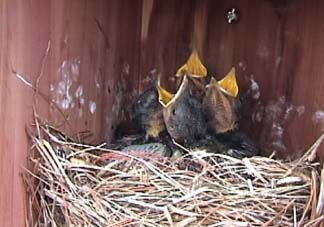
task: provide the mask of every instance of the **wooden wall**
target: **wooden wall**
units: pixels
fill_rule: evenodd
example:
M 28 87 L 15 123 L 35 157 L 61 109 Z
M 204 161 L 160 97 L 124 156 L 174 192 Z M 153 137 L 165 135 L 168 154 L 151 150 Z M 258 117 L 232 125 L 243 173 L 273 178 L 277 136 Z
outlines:
M 123 98 L 121 92 L 126 98 L 136 94 L 138 84 L 139 40 L 141 17 L 141 1 L 110 1 L 100 0 L 92 1 L 34 0 L 30 1 L 10 0 L 0 1 L 0 151 L 0 226 L 12 226 L 19 227 L 24 226 L 24 194 L 21 180 L 19 176 L 25 166 L 29 147 L 25 129 L 32 121 L 33 90 L 27 86 L 28 81 L 35 86 L 48 45 L 50 46 L 44 65 L 44 71 L 39 80 L 39 92 L 48 97 L 49 103 L 38 97 L 37 102 L 37 111 L 44 118 L 49 119 L 57 125 L 64 123 L 67 132 L 76 132 L 84 130 L 90 130 L 94 133 L 91 142 L 99 142 L 110 136 L 122 103 L 117 103 L 116 96 Z M 19 73 L 27 82 L 23 82 L 12 71 Z M 55 106 L 59 107 L 65 116 L 60 113 Z
M 131 102 L 138 92 L 144 90 L 148 80 L 148 74 L 154 69 L 163 74 L 165 86 L 173 87 L 174 82 L 173 73 L 185 61 L 193 46 L 198 47 L 210 74 L 219 78 L 227 72 L 231 66 L 236 66 L 238 79 L 242 94 L 247 93 L 249 109 L 244 114 L 243 127 L 255 138 L 265 145 L 268 152 L 275 149 L 283 156 L 288 155 L 295 156 L 312 143 L 324 127 L 324 100 L 322 96 L 324 83 L 324 41 L 323 37 L 324 25 L 324 2 L 320 0 L 165 0 L 122 0 L 81 0 L 75 1 L 53 0 L 34 0 L 30 1 L 4 0 L 0 2 L 0 177 L 0 226 L 24 226 L 24 195 L 19 175 L 25 165 L 29 147 L 25 129 L 32 119 L 33 91 L 12 72 L 14 70 L 35 86 L 43 61 L 45 70 L 39 80 L 39 91 L 49 98 L 49 103 L 39 98 L 37 102 L 37 110 L 44 117 L 58 124 L 65 121 L 55 106 L 59 106 L 68 120 L 65 124 L 65 130 L 72 132 L 91 130 L 94 134 L 90 142 L 109 141 L 118 121 L 124 117 L 122 106 Z M 226 23 L 226 10 L 234 6 L 241 12 L 238 24 L 230 25 Z M 260 95 L 251 87 L 252 77 L 260 89 Z M 44 61 L 44 55 L 49 45 L 49 50 Z
M 191 47 L 196 46 L 200 51 L 203 61 L 209 70 L 209 74 L 221 78 L 234 65 L 237 70 L 237 75 L 242 94 L 247 96 L 249 101 L 242 122 L 242 127 L 256 139 L 262 143 L 266 154 L 276 150 L 279 156 L 297 156 L 316 139 L 324 128 L 323 114 L 324 104 L 323 92 L 324 80 L 323 54 L 324 42 L 323 36 L 324 16 L 324 2 L 320 0 L 238 0 L 160 1 L 144 0 L 143 9 L 142 31 L 141 76 L 145 78 L 145 73 L 155 67 L 166 77 L 164 81 L 165 86 L 172 87 L 174 74 L 176 70 L 188 57 Z M 226 11 L 234 6 L 239 12 L 239 19 L 237 24 L 228 24 L 226 20 Z M 260 98 L 256 90 L 251 92 L 251 78 L 258 84 L 260 91 Z

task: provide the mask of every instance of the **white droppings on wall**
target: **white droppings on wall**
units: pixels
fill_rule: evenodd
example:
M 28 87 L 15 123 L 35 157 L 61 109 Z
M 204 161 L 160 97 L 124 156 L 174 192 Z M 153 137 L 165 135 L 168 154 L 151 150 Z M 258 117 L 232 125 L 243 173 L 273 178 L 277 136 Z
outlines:
M 279 66 L 282 61 L 282 57 L 278 56 L 275 61 L 275 66 L 276 68 L 279 67 Z
M 81 97 L 80 96 L 80 100 L 79 98 L 80 105 L 84 105 L 85 103 L 85 98 Z
M 244 71 L 246 71 L 247 67 L 245 63 L 241 61 L 238 63 L 238 66 Z
M 272 133 L 275 137 L 280 138 L 282 138 L 284 133 L 284 128 L 278 123 L 274 123 L 272 126 Z
M 251 93 L 251 97 L 254 99 L 259 99 L 261 95 L 260 88 L 258 84 L 254 79 L 253 75 L 251 75 L 250 82 L 250 88 L 249 88 Z
M 312 120 L 315 124 L 319 124 L 321 126 L 321 130 L 324 130 L 324 111 L 322 110 L 317 110 L 314 114 L 313 113 Z
M 57 104 L 64 110 L 68 109 L 69 108 L 71 103 L 70 102 L 68 99 L 64 98 L 60 103 Z
M 96 111 L 96 103 L 94 101 L 90 100 L 89 103 L 89 110 L 91 114 L 94 114 Z
M 81 118 L 83 114 L 83 109 L 82 108 L 78 108 L 77 112 L 78 116 L 78 118 Z
M 63 79 L 62 77 L 60 81 L 54 85 L 54 88 L 52 92 L 54 102 L 61 108 L 64 110 L 65 110 L 69 109 L 71 105 L 73 100 L 70 89 L 71 89 L 72 83 L 72 82 L 71 78 L 67 75 L 63 75 Z
M 257 55 L 262 59 L 267 60 L 269 59 L 270 51 L 268 46 L 265 40 L 261 40 L 261 44 L 258 47 L 256 51 L 257 51 Z
M 266 136 L 268 141 L 267 142 L 267 149 L 271 150 L 271 152 L 273 151 L 277 151 L 282 152 L 286 150 L 286 147 L 283 141 L 283 137 L 285 132 L 285 128 L 284 128 L 286 120 L 285 117 L 286 112 L 287 114 L 287 108 L 286 99 L 283 95 L 276 100 L 277 101 L 272 101 L 265 107 L 265 111 L 264 122 L 265 124 L 270 126 L 270 129 Z
M 296 110 L 298 114 L 298 116 L 300 116 L 305 113 L 305 106 L 303 105 L 299 105 L 301 106 L 296 106 Z
M 288 104 L 285 109 L 284 115 L 284 119 L 287 120 L 288 120 L 291 115 L 294 111 L 294 106 L 290 104 Z
M 83 94 L 83 86 L 81 85 L 79 85 L 75 92 L 75 97 L 77 98 L 81 98 Z
M 101 90 L 99 90 L 101 86 L 99 81 L 100 79 L 100 74 L 101 76 L 100 71 L 101 70 L 97 70 L 97 72 L 95 74 L 95 80 L 94 78 L 95 85 L 98 89 L 99 92 Z
M 288 102 L 284 96 L 280 96 L 277 100 L 270 101 L 268 105 L 265 106 L 264 117 L 263 115 L 264 120 L 263 123 L 265 127 L 266 131 L 264 136 L 266 141 L 266 149 L 273 151 L 277 151 L 282 152 L 286 150 L 286 146 L 284 143 L 285 129 L 288 125 L 289 121 L 294 117 L 300 117 L 305 111 L 305 106 L 303 105 L 296 106 Z M 324 121 L 324 112 L 323 114 L 323 123 Z
M 124 75 L 129 75 L 130 73 L 130 66 L 128 62 L 126 61 L 123 63 L 122 72 Z
M 76 82 L 78 79 L 78 77 L 80 73 L 80 60 L 74 59 L 76 60 L 73 60 L 70 62 L 72 75 L 72 77 Z
M 265 109 L 261 102 L 259 101 L 256 105 L 256 107 L 255 107 L 251 117 L 252 118 L 252 122 L 256 123 L 260 123 L 262 122 Z
M 78 79 L 80 71 L 80 60 L 76 59 L 71 59 L 73 60 L 64 60 L 61 64 L 57 72 L 57 81 L 50 85 L 51 97 L 52 102 L 53 102 L 59 107 L 64 110 L 71 109 L 69 108 L 74 108 L 75 104 L 73 101 L 73 97 L 71 89 L 74 81 L 76 82 Z
M 66 46 L 68 43 L 69 38 L 67 34 L 65 34 L 64 41 L 63 41 L 65 44 Z
M 85 103 L 85 98 L 83 96 L 84 92 L 83 87 L 82 85 L 79 85 L 75 91 L 75 98 L 76 98 L 78 103 L 77 114 L 78 118 L 81 118 L 83 114 L 83 106 Z

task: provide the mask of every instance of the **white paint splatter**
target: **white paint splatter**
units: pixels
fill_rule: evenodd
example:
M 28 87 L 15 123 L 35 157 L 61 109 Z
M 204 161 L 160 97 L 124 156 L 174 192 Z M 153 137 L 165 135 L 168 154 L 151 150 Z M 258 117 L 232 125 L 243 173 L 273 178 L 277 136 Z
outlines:
M 90 100 L 89 103 L 89 110 L 91 114 L 94 114 L 96 111 L 96 103 L 95 102 Z

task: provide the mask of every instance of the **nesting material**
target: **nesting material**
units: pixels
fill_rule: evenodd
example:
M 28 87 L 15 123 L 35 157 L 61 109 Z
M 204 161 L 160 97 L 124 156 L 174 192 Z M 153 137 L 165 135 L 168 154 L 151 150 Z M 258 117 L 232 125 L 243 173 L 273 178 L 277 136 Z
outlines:
M 174 159 L 155 156 L 148 156 L 144 153 L 124 153 L 107 149 L 103 145 L 92 146 L 75 142 L 63 133 L 44 123 L 37 122 L 37 135 L 32 136 L 34 156 L 30 158 L 34 168 L 24 176 L 29 196 L 27 226 L 149 226 L 153 227 L 166 226 L 182 227 L 191 226 L 318 226 L 323 219 L 323 204 L 319 204 L 323 199 L 319 189 L 323 187 L 323 174 L 320 182 L 319 164 L 308 162 L 308 155 L 292 162 L 286 162 L 264 157 L 246 158 L 242 160 L 223 155 L 200 154 Z

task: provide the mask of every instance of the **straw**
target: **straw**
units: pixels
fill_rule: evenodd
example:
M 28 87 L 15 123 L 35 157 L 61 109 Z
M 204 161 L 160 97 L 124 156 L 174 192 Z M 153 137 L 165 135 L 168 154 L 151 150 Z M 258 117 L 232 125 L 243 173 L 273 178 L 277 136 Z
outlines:
M 130 226 L 172 226 L 177 227 L 190 226 L 318 226 L 323 220 L 323 193 L 319 193 L 323 188 L 323 173 L 321 177 L 318 163 L 309 162 L 307 157 L 291 162 L 264 157 L 246 158 L 242 160 L 219 154 L 209 154 L 189 157 L 167 158 L 156 156 L 146 156 L 141 153 L 126 153 L 106 148 L 104 144 L 94 146 L 77 142 L 52 126 L 36 118 L 36 123 L 39 129 L 32 137 L 33 149 L 38 155 L 29 158 L 35 169 L 25 171 L 24 180 L 29 195 L 26 218 L 29 226 L 113 226 L 117 227 Z M 314 146 L 307 153 L 314 156 Z

